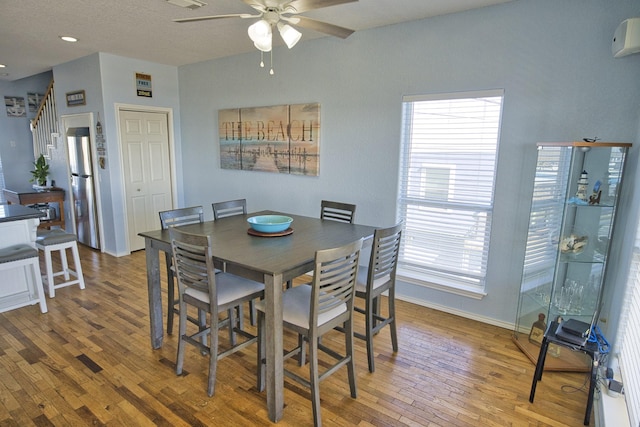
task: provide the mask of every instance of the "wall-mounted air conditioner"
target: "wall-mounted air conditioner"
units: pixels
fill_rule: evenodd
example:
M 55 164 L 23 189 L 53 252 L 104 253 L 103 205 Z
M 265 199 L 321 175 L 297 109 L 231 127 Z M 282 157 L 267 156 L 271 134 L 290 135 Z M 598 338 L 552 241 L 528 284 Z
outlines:
M 624 21 L 618 26 L 614 34 L 612 45 L 612 52 L 614 57 L 617 58 L 635 53 L 640 52 L 640 17 L 631 18 Z

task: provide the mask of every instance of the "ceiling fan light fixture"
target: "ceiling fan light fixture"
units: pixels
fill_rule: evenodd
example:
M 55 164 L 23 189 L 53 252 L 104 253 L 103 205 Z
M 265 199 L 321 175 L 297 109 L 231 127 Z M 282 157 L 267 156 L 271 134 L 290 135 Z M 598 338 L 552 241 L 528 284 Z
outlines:
M 255 43 L 259 44 L 264 45 L 268 39 L 270 45 L 270 42 L 272 35 L 271 25 L 266 21 L 264 20 L 260 20 L 248 27 L 248 34 L 251 40 Z
M 286 44 L 289 49 L 293 48 L 297 43 L 301 39 L 302 35 L 299 31 L 287 24 L 282 24 L 284 23 L 280 22 L 276 25 L 282 38 Z
M 270 39 L 259 42 L 254 42 L 254 46 L 259 50 L 263 52 L 268 52 L 272 50 L 272 46 L 271 39 Z

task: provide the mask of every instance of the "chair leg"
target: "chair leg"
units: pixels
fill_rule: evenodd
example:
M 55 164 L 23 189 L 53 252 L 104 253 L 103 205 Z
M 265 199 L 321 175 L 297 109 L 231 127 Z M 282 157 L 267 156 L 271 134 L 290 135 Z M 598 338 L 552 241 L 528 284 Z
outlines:
M 318 353 L 318 337 L 309 337 L 309 376 L 312 405 L 314 421 L 314 426 L 322 426 L 321 417 L 320 397 L 319 386 Z
M 229 330 L 229 336 L 230 342 L 232 346 L 235 346 L 237 341 L 236 336 L 235 329 L 237 325 L 236 324 L 237 320 L 236 319 L 236 307 L 233 307 L 228 310 Z M 241 313 L 241 311 L 239 307 L 238 310 Z M 238 315 L 239 318 L 242 314 Z
M 211 397 L 215 394 L 216 375 L 217 371 L 218 347 L 218 329 L 217 318 L 215 322 L 212 315 L 211 326 L 209 336 L 210 343 L 209 352 L 209 363 L 208 386 L 208 396 Z
M 373 346 L 374 330 L 374 315 L 373 311 L 375 306 L 376 306 L 376 302 L 370 298 L 367 298 L 366 302 L 365 315 L 365 326 L 366 330 L 365 337 L 367 351 L 368 365 L 369 372 L 373 373 L 375 371 L 374 356 Z
M 252 300 L 249 302 L 250 312 L 250 322 L 252 326 L 255 326 L 256 324 L 256 313 L 255 302 L 256 301 Z
M 182 338 L 185 336 L 186 332 L 187 315 L 186 304 L 180 302 L 179 319 L 179 323 L 178 327 L 179 331 L 178 344 L 176 362 L 176 375 L 182 375 L 185 349 L 185 340 Z
M 379 296 L 373 299 L 372 305 L 373 313 L 375 314 L 373 320 L 372 327 L 374 328 L 377 326 L 378 320 L 375 315 L 379 316 L 380 315 L 381 305 L 381 300 Z M 377 334 L 379 331 L 375 333 Z
M 304 366 L 306 362 L 305 358 L 306 356 L 306 350 L 305 337 L 299 333 L 298 338 L 298 346 L 300 350 L 298 357 L 299 362 L 299 366 Z
M 264 313 L 260 311 L 257 314 L 258 333 L 257 348 L 257 388 L 259 392 L 264 391 L 265 385 L 266 365 L 262 362 L 265 357 L 265 343 L 264 320 Z
M 176 306 L 175 295 L 175 282 L 173 272 L 171 268 L 172 257 L 167 251 L 165 259 L 167 270 L 167 334 L 172 335 L 173 326 L 174 320 L 174 315 L 176 312 L 175 304 Z
M 243 304 L 241 304 L 237 306 L 237 324 L 236 326 L 240 329 L 244 329 L 244 311 Z
M 392 347 L 394 352 L 398 352 L 398 344 L 396 323 L 395 308 L 395 296 L 393 290 L 390 290 L 388 297 L 388 303 L 389 317 L 391 320 L 390 325 L 389 323 L 391 333 Z
M 357 390 L 355 368 L 354 346 L 353 323 L 353 318 L 351 317 L 345 324 L 345 344 L 346 354 L 349 358 L 349 362 L 347 364 L 350 389 L 351 397 L 356 399 L 357 395 Z
M 206 319 L 206 313 L 203 309 L 198 309 L 198 327 L 199 331 L 203 331 L 207 328 Z M 204 334 L 201 337 L 201 341 L 202 345 L 207 346 L 207 336 L 208 335 Z M 180 309 L 180 314 L 182 311 L 182 309 Z M 186 304 L 185 306 L 185 311 L 186 309 Z

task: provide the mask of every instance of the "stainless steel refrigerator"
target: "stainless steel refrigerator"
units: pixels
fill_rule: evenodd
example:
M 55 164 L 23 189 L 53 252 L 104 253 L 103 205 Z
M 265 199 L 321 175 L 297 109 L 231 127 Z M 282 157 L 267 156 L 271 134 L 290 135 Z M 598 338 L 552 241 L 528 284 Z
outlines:
M 91 145 L 89 127 L 80 127 L 78 128 L 69 128 L 67 132 L 67 142 L 71 175 L 71 187 L 75 217 L 76 231 L 79 242 L 96 249 L 100 249 L 100 243 L 95 191 L 95 185 L 91 157 Z

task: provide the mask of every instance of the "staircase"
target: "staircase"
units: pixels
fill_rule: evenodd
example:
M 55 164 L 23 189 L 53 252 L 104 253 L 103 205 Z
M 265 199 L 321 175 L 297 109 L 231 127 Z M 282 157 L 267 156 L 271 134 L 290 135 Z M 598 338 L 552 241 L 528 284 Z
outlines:
M 54 81 L 52 80 L 42 101 L 37 112 L 36 117 L 32 120 L 30 125 L 33 138 L 34 158 L 38 158 L 42 154 L 45 158 L 50 159 L 51 150 L 54 148 L 59 137 L 59 131 L 57 113 L 54 95 Z

